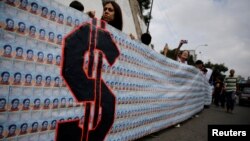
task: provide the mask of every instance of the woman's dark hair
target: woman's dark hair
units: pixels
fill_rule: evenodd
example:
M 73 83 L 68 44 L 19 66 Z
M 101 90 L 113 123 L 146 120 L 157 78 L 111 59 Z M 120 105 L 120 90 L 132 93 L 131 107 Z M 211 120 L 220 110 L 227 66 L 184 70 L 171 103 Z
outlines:
M 84 11 L 84 7 L 80 2 L 76 1 L 72 1 L 69 6 L 79 11 L 83 12 Z
M 114 8 L 114 20 L 107 23 L 118 29 L 122 31 L 123 26 L 123 22 L 121 9 L 119 5 L 114 1 L 108 1 L 104 3 L 103 6 L 104 6 L 110 3 Z M 103 20 L 103 17 L 102 18 Z

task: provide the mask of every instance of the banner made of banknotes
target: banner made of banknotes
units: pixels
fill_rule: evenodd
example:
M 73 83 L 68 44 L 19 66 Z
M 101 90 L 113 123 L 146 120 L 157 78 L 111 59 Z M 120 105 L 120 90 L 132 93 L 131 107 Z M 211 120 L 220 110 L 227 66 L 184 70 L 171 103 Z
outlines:
M 96 140 L 134 140 L 184 121 L 203 109 L 203 106 L 211 104 L 211 89 L 205 77 L 195 68 L 169 59 L 137 41 L 131 39 L 125 34 L 96 19 L 94 21 L 82 13 L 53 1 L 41 0 L 0 0 L 0 7 L 0 132 L 0 140 L 35 141 L 42 140 L 58 140 L 70 131 L 69 127 L 77 127 L 72 135 L 76 135 L 75 139 Z

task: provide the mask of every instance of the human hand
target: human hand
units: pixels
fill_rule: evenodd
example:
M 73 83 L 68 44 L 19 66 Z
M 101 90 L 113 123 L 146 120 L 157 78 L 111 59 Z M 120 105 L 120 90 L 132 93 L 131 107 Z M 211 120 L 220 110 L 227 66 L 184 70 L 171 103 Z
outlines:
M 188 42 L 188 40 L 181 40 L 180 43 L 183 44 L 187 44 Z
M 90 16 L 88 17 L 94 18 L 95 16 L 95 11 L 89 11 L 86 13 Z

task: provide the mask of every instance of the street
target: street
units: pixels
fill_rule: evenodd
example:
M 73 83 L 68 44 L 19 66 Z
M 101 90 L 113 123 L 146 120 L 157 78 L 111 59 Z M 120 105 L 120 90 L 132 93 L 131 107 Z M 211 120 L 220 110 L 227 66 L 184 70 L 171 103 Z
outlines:
M 236 105 L 234 110 L 232 114 L 230 113 L 226 113 L 225 110 L 220 107 L 216 107 L 215 105 L 211 105 L 210 108 L 206 108 L 196 116 L 190 119 L 183 122 L 180 127 L 171 127 L 152 134 L 142 138 L 137 141 L 207 141 L 207 132 L 208 125 L 213 124 L 219 125 L 238 124 L 236 125 L 243 124 L 250 124 L 250 106 L 240 106 Z

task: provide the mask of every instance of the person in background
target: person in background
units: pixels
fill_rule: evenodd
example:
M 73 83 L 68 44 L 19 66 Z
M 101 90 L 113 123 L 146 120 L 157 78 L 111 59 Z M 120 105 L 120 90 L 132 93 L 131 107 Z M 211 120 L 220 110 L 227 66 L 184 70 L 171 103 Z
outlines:
M 188 41 L 186 40 L 180 40 L 180 42 L 177 48 L 176 48 L 172 50 L 169 49 L 168 44 L 165 45 L 163 51 L 161 51 L 161 55 L 162 54 L 165 56 L 174 60 L 177 60 L 178 55 L 180 51 L 180 49 L 183 45 L 188 43 Z
M 195 62 L 195 67 L 201 71 L 202 71 L 204 65 L 203 62 L 204 61 L 198 60 Z
M 226 77 L 224 81 L 225 85 L 225 92 L 226 102 L 226 106 L 227 112 L 232 113 L 234 109 L 234 105 L 235 99 L 234 99 L 236 91 L 237 91 L 237 77 L 235 77 L 235 70 L 233 69 L 231 69 L 229 73 L 230 73 L 229 76 Z
M 114 1 L 106 1 L 105 3 L 104 1 L 103 8 L 103 13 L 101 19 L 102 20 L 106 21 L 107 23 L 116 28 L 117 28 L 117 29 L 122 31 L 123 25 L 122 12 L 120 6 Z M 89 11 L 88 14 L 91 18 L 94 18 L 95 16 L 95 11 Z
M 167 57 L 167 54 L 169 50 L 168 44 L 166 43 L 163 49 L 160 53 L 165 56 Z
M 213 94 L 214 103 L 218 108 L 220 101 L 221 103 L 220 98 L 221 97 L 223 90 L 223 85 L 221 81 L 219 80 L 218 80 L 215 82 Z M 222 106 L 222 103 L 221 104 Z
M 180 51 L 177 57 L 177 61 L 181 63 L 188 64 L 187 60 L 189 56 L 189 51 L 187 50 L 182 50 L 184 51 Z

